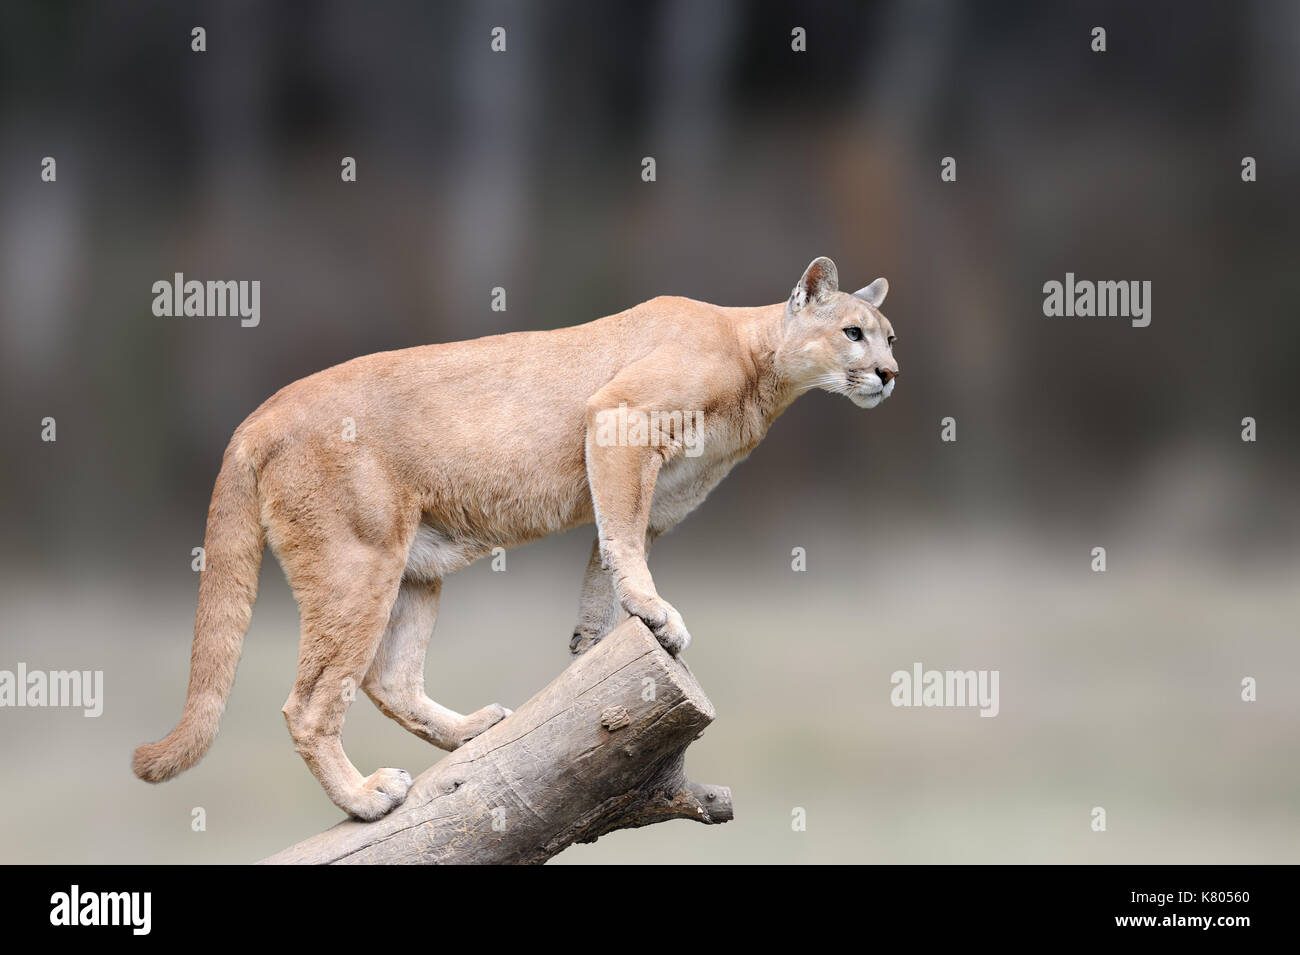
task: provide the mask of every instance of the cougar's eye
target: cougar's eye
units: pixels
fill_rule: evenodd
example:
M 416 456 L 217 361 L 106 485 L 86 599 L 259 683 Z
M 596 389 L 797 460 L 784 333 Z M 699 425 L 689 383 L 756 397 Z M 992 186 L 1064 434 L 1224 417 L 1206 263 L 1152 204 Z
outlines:
M 861 341 L 863 338 L 863 334 L 862 329 L 856 326 L 851 326 L 843 329 L 845 336 L 851 341 Z

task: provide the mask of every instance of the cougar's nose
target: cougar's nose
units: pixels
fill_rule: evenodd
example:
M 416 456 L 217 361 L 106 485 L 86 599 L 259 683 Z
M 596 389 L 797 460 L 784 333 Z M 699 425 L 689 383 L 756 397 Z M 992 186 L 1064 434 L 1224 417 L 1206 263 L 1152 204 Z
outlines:
M 876 373 L 881 380 L 882 386 L 888 383 L 892 378 L 896 377 L 897 372 L 884 368 L 877 368 Z

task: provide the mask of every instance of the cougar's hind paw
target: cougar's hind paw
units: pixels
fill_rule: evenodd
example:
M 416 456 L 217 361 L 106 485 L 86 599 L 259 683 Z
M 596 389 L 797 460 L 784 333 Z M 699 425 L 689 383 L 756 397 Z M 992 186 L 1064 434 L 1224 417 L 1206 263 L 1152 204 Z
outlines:
M 352 816 L 363 821 L 372 821 L 383 817 L 404 802 L 412 782 L 411 776 L 405 770 L 393 768 L 381 768 L 371 775 L 342 801 L 341 807 Z
M 497 723 L 509 716 L 514 711 L 495 703 L 484 707 L 466 716 L 458 734 L 458 739 L 462 745 L 470 741 Z

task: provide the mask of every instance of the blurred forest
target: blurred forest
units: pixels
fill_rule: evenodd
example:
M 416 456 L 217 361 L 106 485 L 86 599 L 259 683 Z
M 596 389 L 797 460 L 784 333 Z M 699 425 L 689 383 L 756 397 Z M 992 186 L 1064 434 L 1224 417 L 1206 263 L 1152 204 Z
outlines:
M 845 461 L 818 479 L 851 486 L 865 468 L 897 509 L 968 508 L 971 498 L 1029 519 L 1171 505 L 1164 481 L 1189 468 L 1246 509 L 1295 465 L 1296 433 L 1276 418 L 1299 403 L 1297 297 L 1300 73 L 1294 68 L 1300 9 L 1293 4 L 1092 3 L 1086 10 L 1029 3 L 679 3 L 415 3 L 7 4 L 0 13 L 0 295 L 6 546 L 50 561 L 97 539 L 149 550 L 172 520 L 198 521 L 227 436 L 264 397 L 299 376 L 368 351 L 583 322 L 665 293 L 729 304 L 779 302 L 814 255 L 830 254 L 852 288 L 885 274 L 904 376 L 898 398 L 870 422 L 893 467 L 872 469 L 881 453 L 843 439 L 849 408 L 797 407 L 798 453 L 768 461 L 774 481 L 806 479 L 811 462 Z M 256 330 L 217 320 L 161 320 L 150 313 L 151 283 L 178 270 L 197 277 L 261 279 L 264 318 Z M 1070 270 L 1082 277 L 1152 280 L 1153 326 L 1042 319 L 1041 284 Z M 1268 438 L 1245 459 L 1224 455 L 1248 413 Z M 940 417 L 957 414 L 970 453 L 955 455 L 935 438 Z M 1295 530 L 1295 515 L 1269 511 L 1241 524 L 1253 535 Z M 32 444 L 44 415 L 58 419 L 58 449 Z M 1089 51 L 1092 23 L 1109 24 L 1108 52 Z M 58 158 L 58 184 L 39 181 L 42 156 Z M 1241 156 L 1258 157 L 1259 182 L 1240 181 Z M 340 183 L 340 157 L 357 157 L 358 182 Z M 207 27 L 208 52 L 190 52 L 189 28 Z M 508 26 L 507 53 L 488 48 L 494 24 Z M 939 181 L 941 157 L 957 158 L 958 182 Z M 808 52 L 791 52 L 792 26 L 808 30 Z M 640 181 L 641 157 L 657 158 L 657 182 Z M 493 287 L 507 288 L 508 311 L 490 310 Z

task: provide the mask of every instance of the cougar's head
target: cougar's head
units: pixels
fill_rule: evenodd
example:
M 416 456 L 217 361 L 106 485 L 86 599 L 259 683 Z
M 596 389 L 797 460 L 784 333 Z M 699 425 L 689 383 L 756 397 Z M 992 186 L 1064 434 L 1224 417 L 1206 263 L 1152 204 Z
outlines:
M 893 393 L 899 369 L 893 354 L 894 335 L 892 325 L 879 310 L 889 287 L 884 277 L 851 294 L 839 291 L 836 265 L 827 257 L 818 257 L 808 266 L 786 302 L 784 338 L 776 357 L 788 379 L 801 391 L 817 388 L 844 395 L 861 408 L 874 408 Z

